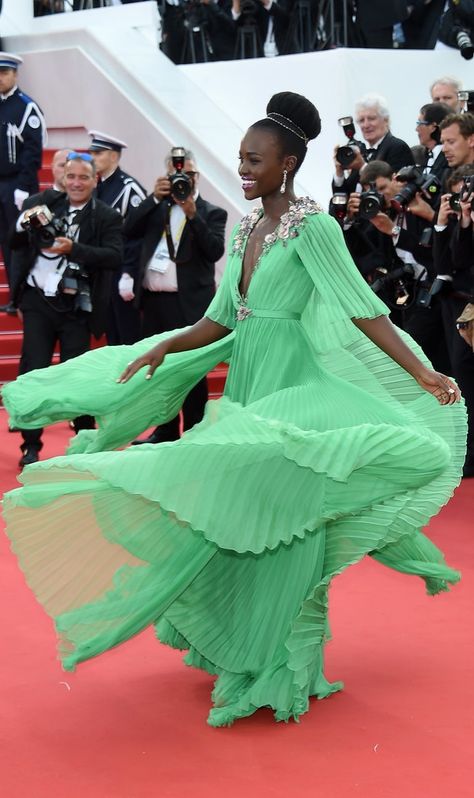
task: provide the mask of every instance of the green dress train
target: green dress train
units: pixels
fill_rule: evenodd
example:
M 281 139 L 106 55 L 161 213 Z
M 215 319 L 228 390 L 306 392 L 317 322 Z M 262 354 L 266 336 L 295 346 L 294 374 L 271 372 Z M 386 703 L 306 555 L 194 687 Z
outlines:
M 350 318 L 374 318 L 388 311 L 356 271 L 336 222 L 307 198 L 297 200 L 265 243 L 245 300 L 238 293 L 245 244 L 262 210 L 253 210 L 234 231 L 229 259 L 221 285 L 206 315 L 233 331 L 220 341 L 198 350 L 169 355 L 150 381 L 142 370 L 124 385 L 115 381 L 127 362 L 170 333 L 132 345 L 95 350 L 65 364 L 27 374 L 5 388 L 3 397 L 15 425 L 35 427 L 86 412 L 96 416 L 99 429 L 78 434 L 68 454 L 27 467 L 20 478 L 24 485 L 4 497 L 8 533 L 28 582 L 56 625 L 65 669 L 117 645 L 154 623 L 160 640 L 187 652 L 185 662 L 217 675 L 209 724 L 224 726 L 264 705 L 274 708 L 276 720 L 296 719 L 307 710 L 310 696 L 324 697 L 341 688 L 341 683 L 330 684 L 323 675 L 323 647 L 328 635 L 327 596 L 331 578 L 366 554 L 400 572 L 422 576 L 431 595 L 457 581 L 460 575 L 445 564 L 442 554 L 420 530 L 451 496 L 460 478 L 465 449 L 465 412 L 462 404 L 443 407 L 358 330 Z M 224 397 L 208 403 L 205 419 L 176 442 L 114 450 L 151 425 L 173 417 L 192 385 L 224 358 L 230 362 Z

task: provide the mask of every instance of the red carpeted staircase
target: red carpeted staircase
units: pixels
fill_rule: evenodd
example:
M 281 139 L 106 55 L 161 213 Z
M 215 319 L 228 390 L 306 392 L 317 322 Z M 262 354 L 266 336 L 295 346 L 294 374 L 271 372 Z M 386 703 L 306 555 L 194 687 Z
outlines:
M 17 316 L 0 313 L 0 385 L 15 379 L 18 374 L 18 368 L 21 350 L 22 330 L 21 322 Z M 222 363 L 208 375 L 209 389 L 210 398 L 216 398 L 222 394 L 228 368 Z M 43 165 L 39 175 L 41 190 L 51 186 L 52 182 L 51 162 L 54 151 L 46 150 L 43 155 Z M 3 260 L 0 260 L 0 305 L 7 304 L 9 297 L 7 279 Z M 97 342 L 93 339 L 93 346 L 105 344 L 105 339 Z M 56 352 L 53 360 L 58 361 L 58 353 Z

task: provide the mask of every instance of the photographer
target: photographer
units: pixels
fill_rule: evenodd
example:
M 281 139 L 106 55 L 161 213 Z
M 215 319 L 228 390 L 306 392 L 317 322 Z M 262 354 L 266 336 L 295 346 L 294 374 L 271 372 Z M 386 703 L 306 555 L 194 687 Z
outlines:
M 257 57 L 268 56 L 275 56 L 281 54 L 289 54 L 295 50 L 291 44 L 292 36 L 289 36 L 290 12 L 293 4 L 292 0 L 232 0 L 232 16 L 236 22 L 239 36 L 239 29 L 242 30 L 242 26 L 253 26 L 255 30 L 257 53 Z
M 389 128 L 390 120 L 389 112 L 385 98 L 374 94 L 367 94 L 356 103 L 355 110 L 356 122 L 361 131 L 364 141 L 353 144 L 354 159 L 347 163 L 341 164 L 338 151 L 340 147 L 335 147 L 335 175 L 333 181 L 333 192 L 339 191 L 349 194 L 355 191 L 359 182 L 359 173 L 366 163 L 374 160 L 387 162 L 395 172 L 403 166 L 414 164 L 414 159 L 408 144 L 391 133 Z
M 104 332 L 110 295 L 111 272 L 121 267 L 122 254 L 121 216 L 93 197 L 96 181 L 95 166 L 91 155 L 70 152 L 65 168 L 65 193 L 49 189 L 26 200 L 23 211 L 10 235 L 10 244 L 13 251 L 12 300 L 21 312 L 23 319 L 22 373 L 50 365 L 56 343 L 60 345 L 60 360 L 65 361 L 89 350 L 91 332 L 99 338 Z M 42 429 L 23 430 L 21 466 L 36 462 L 42 446 Z M 75 431 L 94 425 L 90 417 L 75 418 Z
M 374 161 L 364 167 L 361 173 L 363 193 L 354 192 L 349 196 L 345 236 L 347 244 L 359 268 L 371 284 L 392 309 L 392 320 L 404 328 L 415 314 L 419 288 L 424 287 L 433 275 L 431 248 L 422 244 L 425 237 L 429 241 L 434 210 L 417 189 L 416 183 L 399 182 L 391 166 L 382 161 Z M 415 339 L 422 345 L 415 334 Z
M 448 105 L 434 102 L 423 105 L 420 110 L 416 125 L 416 131 L 421 145 L 425 148 L 426 156 L 423 165 L 424 171 L 434 174 L 442 183 L 448 167 L 447 161 L 442 149 L 440 124 L 452 111 Z
M 474 52 L 474 0 L 449 0 L 448 6 L 440 21 L 439 40 L 447 46 L 457 48 L 464 59 L 469 60 L 473 58 Z
M 466 478 L 474 476 L 474 354 L 471 348 L 459 334 L 455 324 L 468 302 L 472 302 L 474 297 L 474 281 L 472 255 L 469 245 L 469 240 L 472 193 L 471 188 L 474 163 L 465 163 L 453 171 L 447 181 L 448 192 L 442 196 L 435 230 L 433 251 L 434 257 L 434 267 L 438 278 L 437 282 L 442 313 L 442 321 L 452 367 L 451 372 L 458 383 L 464 397 L 468 414 L 468 428 L 467 451 L 463 474 Z M 472 117 L 474 141 L 474 117 L 469 114 L 464 114 Z
M 201 198 L 198 187 L 199 175 L 193 153 L 183 148 L 173 148 L 166 159 L 167 173 L 156 180 L 154 191 L 136 208 L 130 210 L 124 225 L 125 236 L 131 239 L 142 239 L 138 273 L 134 288 L 136 301 L 142 312 L 142 333 L 144 337 L 193 324 L 203 316 L 215 293 L 215 262 L 224 255 L 227 212 Z M 205 378 L 199 382 L 188 395 L 183 406 L 183 429 L 189 429 L 202 419 L 207 396 L 207 382 Z M 179 438 L 179 415 L 166 424 L 158 428 L 143 442 L 156 443 Z

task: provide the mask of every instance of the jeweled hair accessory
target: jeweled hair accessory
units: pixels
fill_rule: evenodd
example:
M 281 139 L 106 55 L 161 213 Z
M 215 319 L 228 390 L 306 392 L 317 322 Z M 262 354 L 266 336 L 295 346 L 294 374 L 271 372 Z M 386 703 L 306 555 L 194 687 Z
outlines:
M 304 141 L 306 147 L 309 141 L 309 140 L 303 130 L 290 119 L 278 113 L 274 112 L 267 113 L 267 118 L 285 128 Z

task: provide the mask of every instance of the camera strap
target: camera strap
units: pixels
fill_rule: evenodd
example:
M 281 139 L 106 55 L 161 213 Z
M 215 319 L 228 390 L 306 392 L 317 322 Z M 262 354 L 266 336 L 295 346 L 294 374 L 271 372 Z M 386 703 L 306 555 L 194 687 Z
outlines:
M 168 249 L 169 257 L 172 262 L 176 263 L 176 252 L 173 240 L 171 228 L 171 219 L 172 205 L 168 205 L 165 220 L 165 235 Z M 179 249 L 179 244 L 187 219 L 183 211 L 184 218 L 177 231 L 176 230 L 177 246 Z

